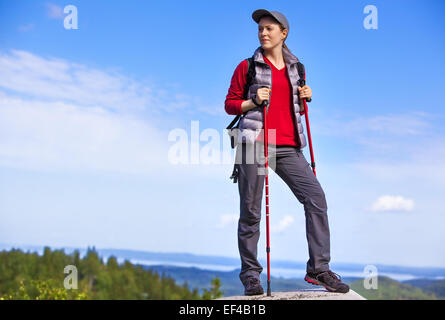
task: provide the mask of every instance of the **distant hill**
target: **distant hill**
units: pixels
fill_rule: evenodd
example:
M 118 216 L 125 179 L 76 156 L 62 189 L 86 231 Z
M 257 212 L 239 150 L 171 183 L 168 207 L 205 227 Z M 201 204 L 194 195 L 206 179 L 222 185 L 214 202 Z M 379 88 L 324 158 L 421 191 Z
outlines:
M 198 289 L 190 289 L 187 285 L 178 286 L 173 278 L 161 276 L 154 272 L 146 270 L 127 261 L 119 265 L 114 256 L 104 262 L 95 250 L 89 250 L 83 259 L 77 251 L 69 255 L 61 250 L 52 250 L 47 246 L 41 256 L 36 253 L 24 252 L 20 250 L 0 251 L 0 299 L 15 300 L 51 300 L 82 299 L 106 300 L 111 299 L 124 300 L 128 299 L 133 300 L 143 299 L 156 300 L 185 299 L 189 300 L 202 299 L 209 299 L 221 296 L 218 290 L 219 284 L 217 280 L 208 285 L 216 284 L 208 291 L 202 290 L 202 295 L 198 294 Z M 71 283 L 77 290 L 70 290 L 65 287 L 67 284 L 65 270 L 66 266 L 74 267 Z
M 94 248 L 100 255 L 105 258 L 112 256 L 117 257 L 119 261 L 129 260 L 133 263 L 151 265 L 173 265 L 187 267 L 197 267 L 203 269 L 211 270 L 230 271 L 240 267 L 240 262 L 239 258 L 219 256 L 190 254 L 191 253 L 171 253 L 121 249 L 115 249 L 103 248 L 105 249 Z M 406 279 L 413 278 L 440 278 L 445 279 L 445 268 L 431 267 L 412 267 L 374 264 L 377 268 L 379 275 L 387 276 L 393 279 L 400 279 L 396 275 L 404 275 Z M 343 275 L 346 273 L 351 276 L 362 277 L 365 264 L 351 263 L 342 263 L 332 262 L 330 265 L 332 270 Z M 290 270 L 306 270 L 306 262 L 302 262 L 273 259 L 271 267 L 273 271 L 278 268 Z M 58 249 L 63 249 L 68 253 L 77 250 L 82 255 L 86 254 L 87 249 L 65 247 Z M 20 246 L 21 249 L 34 251 L 43 252 L 43 246 Z M 0 249 L 10 250 L 12 247 L 16 248 L 18 247 L 5 244 L 0 244 Z M 266 265 L 266 261 L 259 259 L 261 265 Z
M 238 277 L 239 271 L 239 258 L 189 254 L 185 253 L 168 253 L 115 249 L 93 249 L 106 260 L 113 255 L 120 264 L 126 260 L 145 269 L 150 269 L 175 279 L 178 284 L 186 284 L 190 288 L 198 288 L 200 292 L 204 292 L 214 278 L 218 277 L 221 281 L 221 290 L 225 292 L 225 297 L 243 294 L 243 287 Z M 362 277 L 364 265 L 349 263 L 331 263 L 332 270 L 342 275 L 345 282 L 351 285 L 354 291 L 369 299 L 445 299 L 445 268 L 426 268 L 380 265 L 376 264 L 379 274 L 379 287 L 377 291 L 364 289 Z M 298 278 L 288 278 L 272 277 L 272 291 L 290 291 L 298 289 L 315 288 L 306 283 L 302 276 Z M 272 270 L 279 268 L 290 270 L 297 270 L 304 272 L 306 264 L 301 262 L 274 260 Z M 88 253 L 88 249 L 63 248 L 65 253 L 77 251 L 81 257 Z M 43 253 L 43 247 L 37 246 L 21 246 L 22 249 Z M 409 278 L 416 277 L 419 279 L 403 281 L 396 281 L 391 277 L 402 275 Z M 262 283 L 266 285 L 266 269 L 262 274 Z M 0 244 L 0 249 L 10 250 L 11 246 Z M 345 274 L 358 275 L 355 277 L 346 277 Z M 265 265 L 265 261 L 259 261 Z
M 378 276 L 378 288 L 374 290 L 375 289 L 365 289 L 363 285 L 363 279 L 355 281 L 350 284 L 352 290 L 369 300 L 428 300 L 437 299 L 437 297 L 433 294 L 426 292 L 419 288 L 406 283 L 402 283 L 386 277 Z
M 205 270 L 194 267 L 183 267 L 171 266 L 158 265 L 154 266 L 143 266 L 143 268 L 175 279 L 179 286 L 187 283 L 189 287 L 197 288 L 200 290 L 207 289 L 212 278 L 218 277 L 221 281 L 221 290 L 224 296 L 232 296 L 243 295 L 244 289 L 240 280 L 239 279 L 239 269 L 232 271 L 215 271 Z M 292 279 L 271 277 L 271 285 L 273 291 L 292 291 L 298 289 L 310 289 L 315 287 L 307 283 L 302 279 Z M 266 274 L 262 273 L 260 277 L 264 287 L 266 284 Z M 356 280 L 356 278 L 352 278 L 347 280 L 350 281 Z
M 207 287 L 212 278 L 217 277 L 221 280 L 221 291 L 223 291 L 223 296 L 232 296 L 243 295 L 243 287 L 238 277 L 239 269 L 229 272 L 204 270 L 197 268 L 190 268 L 171 266 L 144 266 L 144 268 L 174 278 L 179 285 L 187 283 L 190 287 L 203 289 Z M 351 289 L 369 300 L 407 300 L 411 299 L 420 300 L 429 300 L 439 298 L 433 291 L 427 291 L 409 284 L 404 283 L 385 277 L 378 277 L 378 290 L 369 290 L 364 288 L 362 278 L 341 278 L 344 282 L 350 285 Z M 302 279 L 288 279 L 271 277 L 271 283 L 272 291 L 293 291 L 301 289 L 309 289 L 318 288 L 307 283 Z M 439 287 L 444 281 L 433 280 L 427 284 L 426 288 L 435 288 L 435 285 Z M 261 274 L 261 280 L 264 288 L 266 285 L 266 274 Z
M 438 298 L 441 299 L 445 299 L 445 280 L 420 279 L 416 279 L 412 280 L 404 281 L 403 283 L 409 284 L 413 286 L 421 289 L 425 292 L 429 294 L 434 295 Z

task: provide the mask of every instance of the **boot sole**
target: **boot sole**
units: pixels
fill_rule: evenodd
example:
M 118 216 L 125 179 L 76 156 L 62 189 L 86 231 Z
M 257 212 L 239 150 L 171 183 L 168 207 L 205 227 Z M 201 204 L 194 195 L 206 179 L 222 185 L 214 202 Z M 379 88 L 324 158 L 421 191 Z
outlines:
M 264 294 L 264 290 L 263 289 L 259 289 L 259 290 L 247 292 L 245 290 L 244 294 L 245 296 L 249 296 L 260 295 Z
M 264 294 L 264 290 L 263 292 L 259 292 L 247 293 L 245 291 L 244 295 L 247 296 L 264 295 L 262 294 Z
M 345 293 L 349 292 L 349 288 L 348 291 L 344 292 L 337 291 L 337 290 L 333 288 L 323 284 L 317 281 L 317 280 L 307 276 L 304 277 L 305 281 L 313 285 L 322 286 L 330 292 L 339 293 Z

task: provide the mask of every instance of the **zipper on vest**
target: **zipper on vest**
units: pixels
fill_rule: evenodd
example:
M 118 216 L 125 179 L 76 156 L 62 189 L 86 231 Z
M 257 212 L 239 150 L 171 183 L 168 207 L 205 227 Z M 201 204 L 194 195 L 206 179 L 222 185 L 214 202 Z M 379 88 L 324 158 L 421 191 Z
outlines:
M 296 114 L 296 109 L 293 97 L 294 97 L 293 92 L 293 88 L 291 83 L 292 91 L 292 107 L 293 111 L 292 114 L 294 125 L 294 131 L 295 129 L 297 139 L 299 143 L 299 147 L 301 148 L 302 147 L 302 143 L 298 127 L 297 115 Z M 271 78 L 272 76 L 272 70 L 270 66 L 266 63 L 264 61 L 265 66 L 271 70 Z M 272 90 L 270 93 L 269 100 L 269 104 L 271 99 L 272 94 Z M 272 87 L 272 79 L 270 79 L 270 83 Z M 289 67 L 294 64 L 296 64 L 297 63 L 293 63 L 289 65 Z M 287 66 L 285 62 L 285 66 L 287 69 Z M 288 68 L 288 74 L 290 74 Z M 304 131 L 303 134 L 304 136 Z
M 271 86 L 272 88 L 272 69 L 266 62 L 265 64 L 267 68 L 269 68 L 271 73 L 270 74 L 271 79 L 270 80 L 270 87 L 269 104 L 267 108 L 266 106 L 266 110 L 268 110 L 270 106 L 271 99 L 272 93 Z M 266 115 L 267 117 L 267 114 Z
M 302 145 L 302 140 L 301 142 L 298 126 L 297 116 L 295 112 L 292 112 L 293 116 L 294 126 L 294 131 L 296 132 L 296 136 L 300 146 L 299 146 L 301 149 Z M 293 107 L 295 110 L 295 105 L 293 103 L 294 107 Z

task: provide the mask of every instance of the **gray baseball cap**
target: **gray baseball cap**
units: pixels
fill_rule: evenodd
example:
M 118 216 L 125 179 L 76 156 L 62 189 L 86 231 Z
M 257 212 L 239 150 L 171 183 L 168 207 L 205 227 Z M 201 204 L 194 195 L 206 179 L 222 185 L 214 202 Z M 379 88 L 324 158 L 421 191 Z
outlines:
M 253 20 L 258 23 L 262 17 L 266 15 L 270 15 L 273 17 L 280 23 L 289 31 L 289 24 L 287 18 L 281 13 L 277 11 L 270 11 L 263 9 L 258 9 L 253 12 L 252 15 Z

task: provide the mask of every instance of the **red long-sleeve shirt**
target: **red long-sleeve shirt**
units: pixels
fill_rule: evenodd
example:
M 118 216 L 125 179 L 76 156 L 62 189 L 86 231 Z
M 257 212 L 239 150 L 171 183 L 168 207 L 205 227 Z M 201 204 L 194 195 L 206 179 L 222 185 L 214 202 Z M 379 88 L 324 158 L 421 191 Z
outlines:
M 293 110 L 292 103 L 293 99 L 291 86 L 286 66 L 279 70 L 263 55 L 264 61 L 272 68 L 272 89 L 269 110 L 267 114 L 268 129 L 276 129 L 276 145 L 282 145 L 299 146 L 292 114 Z M 237 67 L 234 72 L 225 102 L 225 109 L 228 114 L 237 115 L 242 114 L 241 105 L 244 100 L 244 89 L 247 79 L 247 61 L 243 60 Z M 262 135 L 260 134 L 256 140 L 262 141 Z M 304 111 L 299 114 L 303 115 Z M 273 142 L 269 141 L 270 145 Z

